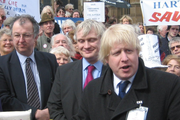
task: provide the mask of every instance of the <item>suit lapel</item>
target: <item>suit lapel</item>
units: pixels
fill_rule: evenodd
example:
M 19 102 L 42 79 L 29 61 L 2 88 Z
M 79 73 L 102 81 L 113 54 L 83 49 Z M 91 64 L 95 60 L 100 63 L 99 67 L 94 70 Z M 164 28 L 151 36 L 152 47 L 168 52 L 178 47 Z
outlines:
M 73 82 L 72 81 L 72 85 L 74 86 L 75 97 L 76 96 L 79 106 L 80 104 L 80 99 L 82 95 L 82 90 L 83 92 L 82 87 L 82 60 L 78 60 L 76 63 L 76 64 L 72 69 L 72 73 L 71 78 Z
M 107 65 L 103 65 L 102 68 L 101 76 L 104 76 L 109 66 Z
M 26 90 L 25 86 L 25 82 L 23 72 L 21 67 L 20 62 L 15 50 L 12 53 L 12 55 L 10 59 L 10 73 L 11 79 L 13 84 L 12 84 L 15 91 L 16 96 L 24 102 L 26 103 L 27 101 Z

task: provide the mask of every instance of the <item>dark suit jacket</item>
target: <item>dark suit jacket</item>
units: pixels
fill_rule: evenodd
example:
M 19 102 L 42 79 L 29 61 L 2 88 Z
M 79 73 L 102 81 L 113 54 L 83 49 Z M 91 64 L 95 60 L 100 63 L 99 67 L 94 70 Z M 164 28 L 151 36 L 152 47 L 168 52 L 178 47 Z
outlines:
M 54 120 L 70 120 L 72 116 L 76 114 L 78 110 L 80 103 L 82 92 L 82 60 L 78 60 L 71 63 L 58 67 L 55 79 L 52 90 L 50 94 L 50 95 L 47 106 L 48 106 L 50 114 L 50 118 L 51 118 Z M 103 66 L 101 76 L 105 74 L 106 68 L 107 67 Z
M 133 83 L 129 91 L 122 100 L 114 91 L 113 84 L 113 74 L 110 68 L 107 72 L 104 77 L 99 78 L 89 83 L 85 89 L 83 95 L 82 100 L 78 114 L 74 116 L 73 120 L 125 120 L 128 111 L 140 107 L 135 102 L 142 100 L 143 102 L 142 106 L 148 107 L 147 120 L 180 120 L 180 78 L 172 74 L 156 70 L 150 69 L 145 67 L 141 60 L 140 61 L 138 71 L 136 75 Z
M 37 109 L 28 105 L 27 104 L 27 98 L 26 94 L 25 83 L 23 73 L 21 67 L 16 51 L 14 50 L 13 52 L 7 55 L 0 57 L 0 96 L 2 104 L 3 111 L 21 111 L 25 110 L 32 109 L 32 117 L 34 118 L 35 113 Z M 41 98 L 42 108 L 46 107 L 47 102 L 50 92 L 55 75 L 56 70 L 58 65 L 55 56 L 51 54 L 35 51 L 34 56 L 35 54 L 35 59 L 37 64 L 37 68 L 39 72 L 41 91 Z

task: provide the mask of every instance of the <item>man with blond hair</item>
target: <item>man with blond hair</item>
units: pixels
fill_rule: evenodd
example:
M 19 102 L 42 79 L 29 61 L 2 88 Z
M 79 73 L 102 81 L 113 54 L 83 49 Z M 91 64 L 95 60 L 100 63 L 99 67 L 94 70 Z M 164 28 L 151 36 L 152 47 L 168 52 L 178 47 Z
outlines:
M 96 79 L 89 83 L 84 90 L 81 103 L 80 108 L 78 112 L 73 118 L 73 120 L 132 120 L 138 119 L 139 120 L 176 120 L 180 118 L 179 109 L 180 111 L 179 97 L 180 99 L 180 79 L 178 76 L 160 71 L 151 69 L 145 67 L 143 61 L 139 56 L 140 49 L 140 45 L 136 32 L 135 34 L 134 29 L 131 25 L 127 25 L 117 24 L 119 25 L 112 26 L 106 30 L 101 39 L 101 48 L 99 54 L 99 58 L 104 64 L 108 64 L 109 68 L 104 76 Z

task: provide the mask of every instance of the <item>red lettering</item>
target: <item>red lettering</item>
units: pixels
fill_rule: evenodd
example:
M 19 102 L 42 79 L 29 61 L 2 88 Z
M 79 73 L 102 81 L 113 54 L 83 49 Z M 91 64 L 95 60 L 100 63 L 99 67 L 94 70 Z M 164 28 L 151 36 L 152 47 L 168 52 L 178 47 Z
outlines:
M 9 0 L 8 3 L 9 5 L 13 5 L 17 7 L 17 1 L 13 1 Z
M 180 14 L 178 17 L 179 12 L 177 11 L 176 10 L 173 16 L 172 21 L 176 21 L 177 22 L 180 18 Z
M 0 0 L 1 3 L 5 3 L 5 0 Z
M 156 16 L 161 16 L 161 13 L 155 12 L 154 12 L 152 16 L 154 19 L 149 19 L 149 21 L 154 22 L 160 21 L 158 20 L 160 19 Z
M 162 22 L 165 18 L 165 21 L 169 22 L 172 14 L 172 12 L 166 12 L 159 21 L 161 21 Z

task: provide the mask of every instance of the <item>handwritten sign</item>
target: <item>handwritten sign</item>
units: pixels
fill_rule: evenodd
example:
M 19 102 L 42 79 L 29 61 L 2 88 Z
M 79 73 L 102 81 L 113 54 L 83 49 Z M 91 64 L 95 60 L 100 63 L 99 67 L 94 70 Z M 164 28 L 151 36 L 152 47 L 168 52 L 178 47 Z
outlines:
M 24 14 L 29 14 L 33 16 L 34 16 L 34 17 L 39 23 L 40 19 L 40 13 L 39 0 L 30 0 L 32 1 L 26 0 L 0 0 L 0 5 L 4 5 L 4 8 L 6 12 L 6 17 L 10 17 L 11 15 L 11 17 L 18 16 Z
M 180 10 L 180 0 L 142 0 L 140 1 L 141 7 L 141 8 L 143 15 L 144 24 L 145 26 L 158 25 L 179 25 L 180 19 L 179 8 Z
M 105 6 L 104 2 L 84 2 L 84 20 L 88 19 L 92 19 L 100 22 L 105 22 Z
M 146 67 L 154 68 L 155 67 L 167 67 L 162 65 L 161 66 L 160 55 L 159 48 L 159 44 L 157 35 L 145 34 L 147 35 L 141 35 L 137 38 L 139 39 L 142 50 L 140 53 L 140 56 L 144 61 Z

